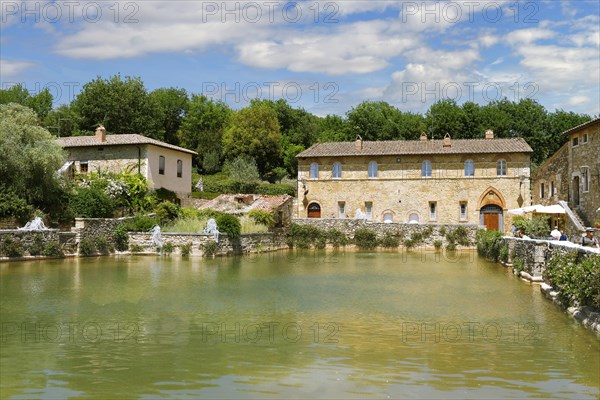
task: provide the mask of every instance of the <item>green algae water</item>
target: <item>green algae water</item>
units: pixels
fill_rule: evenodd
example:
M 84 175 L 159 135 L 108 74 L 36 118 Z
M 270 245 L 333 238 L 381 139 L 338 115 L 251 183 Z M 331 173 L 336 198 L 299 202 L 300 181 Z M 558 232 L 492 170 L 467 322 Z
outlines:
M 1 311 L 0 394 L 1 399 L 43 398 L 146 399 L 248 398 L 252 399 L 311 398 L 361 399 L 366 398 L 513 399 L 536 398 L 595 399 L 600 395 L 600 339 L 539 294 L 539 288 L 517 281 L 509 272 L 470 253 L 451 260 L 430 254 L 282 252 L 249 257 L 213 259 L 141 256 L 5 263 L 0 266 Z

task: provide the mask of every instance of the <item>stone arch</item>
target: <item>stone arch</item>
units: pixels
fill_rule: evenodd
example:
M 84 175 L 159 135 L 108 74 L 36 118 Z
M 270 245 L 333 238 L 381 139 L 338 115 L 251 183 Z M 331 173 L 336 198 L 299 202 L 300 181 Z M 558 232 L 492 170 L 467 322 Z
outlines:
M 307 218 L 321 218 L 322 214 L 322 207 L 320 203 L 316 201 L 312 200 L 314 201 L 310 201 L 307 207 Z
M 393 210 L 389 209 L 387 209 L 382 212 L 382 222 L 386 223 L 388 219 L 389 221 L 390 222 L 394 222 L 395 218 L 396 218 L 396 214 Z M 391 216 L 391 221 L 390 219 Z
M 494 205 L 498 206 L 504 210 L 507 209 L 505 200 L 503 196 L 500 191 L 495 188 L 491 186 L 482 192 L 479 198 L 478 205 L 478 209 L 480 209 L 487 205 Z

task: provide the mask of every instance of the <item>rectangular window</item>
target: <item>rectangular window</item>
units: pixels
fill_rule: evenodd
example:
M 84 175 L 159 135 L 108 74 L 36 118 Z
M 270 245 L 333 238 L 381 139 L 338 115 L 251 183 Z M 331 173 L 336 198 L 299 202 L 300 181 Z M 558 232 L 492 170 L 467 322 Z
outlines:
M 582 176 L 582 180 L 583 192 L 589 192 L 590 181 L 589 180 L 589 171 L 588 167 L 581 167 Z
M 177 177 L 180 178 L 182 177 L 183 165 L 183 164 L 182 160 L 177 160 Z
M 365 209 L 366 219 L 368 220 L 372 220 L 372 202 L 365 202 Z
M 584 133 L 582 139 L 582 143 L 587 143 L 588 141 L 588 134 L 586 133 Z
M 344 219 L 346 218 L 345 211 L 345 202 L 338 202 L 338 218 L 340 219 Z
M 342 167 L 341 163 L 337 162 L 333 164 L 332 177 L 334 179 L 341 179 L 342 175 Z
M 460 202 L 460 220 L 463 221 L 467 220 L 467 202 Z
M 163 156 L 159 156 L 159 173 L 160 175 L 164 175 L 165 173 L 165 157 Z
M 474 176 L 474 161 L 472 160 L 466 160 L 464 164 L 464 174 L 466 177 L 470 177 Z
M 507 174 L 507 164 L 506 160 L 502 159 L 501 159 L 497 161 L 497 176 L 506 176 Z
M 542 200 L 545 196 L 545 183 L 540 183 L 540 197 Z
M 378 175 L 378 166 L 377 162 L 373 161 L 370 161 L 368 165 L 368 177 L 371 178 L 376 178 Z
M 550 197 L 553 197 L 555 194 L 555 190 L 554 181 L 551 181 L 550 184 Z
M 572 140 L 572 147 L 574 147 L 578 146 L 579 142 L 578 137 L 574 137 Z
M 429 212 L 430 220 L 435 221 L 437 216 L 436 214 L 437 208 L 437 202 L 429 202 Z
M 422 171 L 421 173 L 422 177 L 431 177 L 432 175 L 432 168 L 431 161 L 427 160 L 423 160 L 425 161 L 422 161 Z
M 309 175 L 310 179 L 318 179 L 319 171 L 319 167 L 318 163 L 311 163 L 310 166 L 310 170 Z
M 80 173 L 87 173 L 88 171 L 88 161 L 81 161 L 80 164 Z

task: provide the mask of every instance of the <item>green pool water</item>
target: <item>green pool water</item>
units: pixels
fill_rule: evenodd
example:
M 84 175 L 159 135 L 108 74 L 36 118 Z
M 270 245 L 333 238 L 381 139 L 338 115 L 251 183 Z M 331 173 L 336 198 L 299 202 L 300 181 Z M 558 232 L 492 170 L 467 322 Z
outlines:
M 517 281 L 509 272 L 468 252 L 452 260 L 429 254 L 282 252 L 250 257 L 215 259 L 137 256 L 8 263 L 0 264 L 1 313 L 0 392 L 1 399 L 44 398 L 133 399 L 260 398 L 376 398 L 503 399 L 542 398 L 591 399 L 600 397 L 600 339 L 539 294 L 539 288 Z

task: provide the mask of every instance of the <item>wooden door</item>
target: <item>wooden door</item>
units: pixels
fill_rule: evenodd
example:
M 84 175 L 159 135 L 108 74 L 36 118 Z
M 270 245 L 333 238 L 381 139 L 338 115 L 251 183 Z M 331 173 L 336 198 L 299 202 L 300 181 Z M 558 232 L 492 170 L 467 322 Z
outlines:
M 499 214 L 495 213 L 484 213 L 484 225 L 486 226 L 487 230 L 493 230 L 498 231 L 499 229 Z
M 309 218 L 321 218 L 321 209 L 319 204 L 315 203 L 311 203 L 308 207 L 308 211 L 307 216 Z

